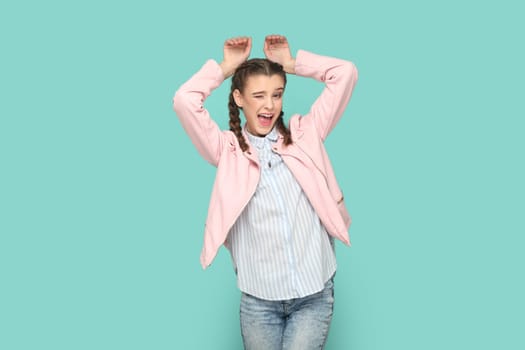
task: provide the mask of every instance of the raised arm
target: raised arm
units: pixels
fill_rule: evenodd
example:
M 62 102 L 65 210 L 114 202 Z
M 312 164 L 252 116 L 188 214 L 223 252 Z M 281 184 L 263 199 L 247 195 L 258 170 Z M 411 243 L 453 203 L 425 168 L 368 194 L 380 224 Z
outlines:
M 295 71 L 298 76 L 310 77 L 324 83 L 325 87 L 321 94 L 316 100 L 308 113 L 302 118 L 312 118 L 320 137 L 324 141 L 328 135 L 340 119 L 351 97 L 353 90 L 358 78 L 358 73 L 356 67 L 352 62 L 330 57 L 317 55 L 303 50 L 299 50 L 296 57 Z
M 312 118 L 320 136 L 324 140 L 337 123 L 342 115 L 348 103 L 358 76 L 356 67 L 351 62 L 335 58 L 317 55 L 301 50 L 298 51 L 296 59 L 293 57 L 286 37 L 281 35 L 269 35 L 265 37 L 264 52 L 267 58 L 282 65 L 285 71 L 290 74 L 295 74 L 301 76 L 310 77 L 325 83 L 325 89 L 312 106 L 309 112 L 305 117 Z
M 232 75 L 236 68 L 249 57 L 251 46 L 251 39 L 246 37 L 239 37 L 226 40 L 223 48 L 224 60 L 219 64 L 213 60 L 208 60 L 203 67 L 178 89 L 173 99 L 173 107 L 184 129 L 201 155 L 210 163 L 216 166 L 218 163 L 224 141 L 223 133 L 204 107 L 204 103 L 206 99 L 211 93 L 215 89 L 227 78 Z

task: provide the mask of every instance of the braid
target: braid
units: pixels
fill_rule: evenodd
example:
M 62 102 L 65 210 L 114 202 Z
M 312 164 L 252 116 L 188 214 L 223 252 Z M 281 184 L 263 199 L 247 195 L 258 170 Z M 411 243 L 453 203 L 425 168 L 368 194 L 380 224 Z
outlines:
M 276 122 L 277 130 L 283 135 L 284 139 L 283 141 L 284 145 L 288 146 L 288 145 L 292 144 L 292 139 L 290 130 L 288 129 L 284 123 L 283 118 L 283 114 L 284 114 L 281 110 L 281 113 L 279 117 Z
M 228 104 L 230 120 L 229 122 L 230 130 L 234 133 L 238 140 L 240 146 L 243 152 L 248 151 L 248 146 L 244 137 L 242 133 L 241 122 L 239 115 L 239 109 L 234 100 L 233 95 L 233 91 L 229 97 L 229 102 Z

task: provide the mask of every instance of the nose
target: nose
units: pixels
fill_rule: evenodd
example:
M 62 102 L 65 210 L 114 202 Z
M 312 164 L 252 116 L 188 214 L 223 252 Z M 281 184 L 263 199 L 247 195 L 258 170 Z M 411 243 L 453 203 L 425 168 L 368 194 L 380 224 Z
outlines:
M 270 110 L 273 109 L 274 105 L 274 101 L 272 97 L 273 96 L 270 96 L 266 98 L 265 103 L 265 107 Z

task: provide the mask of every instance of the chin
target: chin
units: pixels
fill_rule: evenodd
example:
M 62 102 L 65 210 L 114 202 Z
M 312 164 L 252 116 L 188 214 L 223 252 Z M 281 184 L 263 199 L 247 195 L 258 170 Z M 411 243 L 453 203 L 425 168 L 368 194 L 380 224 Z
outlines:
M 267 135 L 271 130 L 271 129 L 266 131 L 260 130 L 256 131 L 254 135 L 256 136 L 263 137 Z
M 275 125 L 274 123 L 273 125 L 266 127 L 257 125 L 255 128 L 251 128 L 250 126 L 247 126 L 247 131 L 253 135 L 258 136 L 265 136 L 269 133 L 270 133 L 273 128 Z
M 271 132 L 275 125 L 273 125 L 269 127 L 262 127 L 257 129 L 257 134 L 263 136 L 265 136 Z

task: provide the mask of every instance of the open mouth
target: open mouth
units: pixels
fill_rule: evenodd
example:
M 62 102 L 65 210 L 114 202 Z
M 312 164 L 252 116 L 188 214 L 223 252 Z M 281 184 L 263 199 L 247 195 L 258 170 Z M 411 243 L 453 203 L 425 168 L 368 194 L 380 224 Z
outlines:
M 272 126 L 271 125 L 274 114 L 270 113 L 260 113 L 262 114 L 258 114 L 258 120 L 261 126 L 266 127 Z

